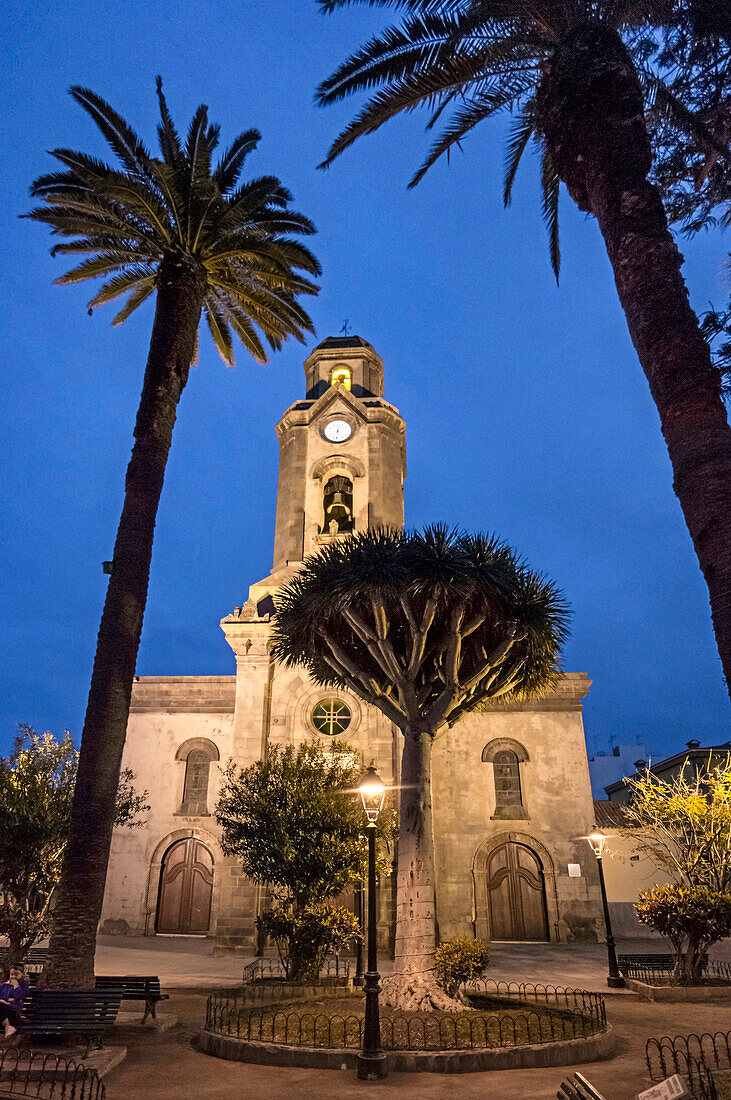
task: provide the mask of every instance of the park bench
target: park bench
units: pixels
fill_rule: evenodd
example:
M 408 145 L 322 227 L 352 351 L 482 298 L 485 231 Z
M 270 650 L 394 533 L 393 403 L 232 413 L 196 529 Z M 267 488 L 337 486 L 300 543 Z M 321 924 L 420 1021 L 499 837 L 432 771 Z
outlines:
M 575 1072 L 572 1077 L 564 1080 L 561 1084 L 557 1093 L 557 1100 L 604 1100 L 604 1098 L 581 1073 Z
M 672 972 L 675 967 L 675 957 L 669 953 L 636 953 L 634 954 L 621 954 L 617 955 L 618 966 L 623 975 L 633 977 L 633 972 L 644 971 Z M 704 954 L 701 959 L 701 970 L 706 971 L 708 964 L 708 955 Z
M 104 976 L 96 976 L 96 990 L 121 989 L 121 1000 L 128 1000 L 145 1001 L 145 1009 L 141 1023 L 145 1023 L 149 1015 L 156 1019 L 156 1004 L 161 1001 L 169 999 L 169 995 L 161 992 L 160 979 L 156 976 Z
M 51 1037 L 72 1034 L 84 1035 L 87 1040 L 85 1056 L 90 1050 L 102 1047 L 102 1034 L 114 1026 L 121 999 L 121 986 L 111 988 L 80 991 L 31 989 L 23 1007 L 23 1015 L 18 1024 L 18 1030 L 22 1035 Z

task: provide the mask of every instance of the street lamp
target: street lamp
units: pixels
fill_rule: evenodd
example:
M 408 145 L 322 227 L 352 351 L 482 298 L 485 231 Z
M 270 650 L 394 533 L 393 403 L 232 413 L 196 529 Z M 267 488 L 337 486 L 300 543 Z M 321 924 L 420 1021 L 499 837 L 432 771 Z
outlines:
M 625 982 L 619 970 L 616 956 L 615 943 L 612 933 L 603 869 L 602 858 L 607 838 L 606 834 L 595 826 L 592 831 L 586 838 L 597 860 L 606 934 L 609 973 L 607 979 L 607 985 L 611 988 L 624 988 Z
M 380 976 L 377 970 L 376 864 L 375 847 L 376 824 L 385 799 L 385 787 L 372 765 L 366 771 L 358 787 L 367 819 L 368 859 L 368 909 L 367 932 L 368 937 L 367 956 L 368 968 L 365 975 L 365 1018 L 362 1050 L 358 1054 L 357 1075 L 359 1079 L 382 1078 L 387 1075 L 386 1056 L 381 1047 L 379 1009 Z

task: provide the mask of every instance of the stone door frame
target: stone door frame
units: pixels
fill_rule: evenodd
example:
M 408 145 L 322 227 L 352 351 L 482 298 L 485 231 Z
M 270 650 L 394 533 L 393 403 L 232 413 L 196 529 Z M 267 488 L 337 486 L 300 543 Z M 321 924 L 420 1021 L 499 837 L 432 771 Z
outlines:
M 497 833 L 482 841 L 476 850 L 473 860 L 472 869 L 474 891 L 475 937 L 486 943 L 492 942 L 490 926 L 488 893 L 487 888 L 487 869 L 490 856 L 494 850 L 507 843 L 521 844 L 535 852 L 542 867 L 544 884 L 548 929 L 548 940 L 543 942 L 560 942 L 559 923 L 560 919 L 556 873 L 553 858 L 543 843 L 531 834 L 512 830 Z
M 212 832 L 203 828 L 188 828 L 173 831 L 166 835 L 154 848 L 149 865 L 144 914 L 144 936 L 153 936 L 157 934 L 155 927 L 158 902 L 161 883 L 161 874 L 165 853 L 178 841 L 191 838 L 197 840 L 209 848 L 213 857 L 213 882 L 208 937 L 215 936 L 218 913 L 218 898 L 220 890 L 220 877 L 223 860 L 223 856 L 218 839 Z

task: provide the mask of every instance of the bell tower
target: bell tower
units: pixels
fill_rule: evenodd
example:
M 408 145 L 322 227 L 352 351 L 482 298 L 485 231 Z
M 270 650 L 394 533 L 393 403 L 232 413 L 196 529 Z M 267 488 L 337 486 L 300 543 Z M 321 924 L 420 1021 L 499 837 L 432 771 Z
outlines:
M 405 425 L 396 408 L 384 399 L 383 362 L 370 344 L 358 336 L 329 337 L 315 348 L 305 362 L 306 396 L 289 407 L 276 427 L 280 445 L 280 457 L 272 575 L 251 587 L 250 601 L 259 606 L 264 599 L 293 576 L 303 559 L 321 546 L 344 535 L 379 526 L 402 528 L 404 520 L 403 483 L 406 473 L 405 450 Z

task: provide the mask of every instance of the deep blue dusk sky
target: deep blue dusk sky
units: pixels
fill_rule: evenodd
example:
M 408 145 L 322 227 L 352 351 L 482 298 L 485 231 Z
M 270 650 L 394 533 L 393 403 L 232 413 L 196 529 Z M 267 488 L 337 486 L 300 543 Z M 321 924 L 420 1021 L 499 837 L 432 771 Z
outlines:
M 107 156 L 101 135 L 66 93 L 70 83 L 87 85 L 110 101 L 151 144 L 156 124 L 155 73 L 161 73 L 174 118 L 183 129 L 200 101 L 221 124 L 223 144 L 253 125 L 264 135 L 245 175 L 278 174 L 319 231 L 312 244 L 324 267 L 321 296 L 311 304 L 318 335 L 305 349 L 291 344 L 264 369 L 246 360 L 226 372 L 206 336 L 180 408 L 159 516 L 138 672 L 142 674 L 229 674 L 235 664 L 218 625 L 271 565 L 278 452 L 273 424 L 304 391 L 303 359 L 314 343 L 339 331 L 345 318 L 385 359 L 386 393 L 407 421 L 406 522 L 415 527 L 435 520 L 497 532 L 563 587 L 575 613 L 563 667 L 588 673 L 594 682 L 584 712 L 589 749 L 642 736 L 658 756 L 697 736 L 704 745 L 728 738 L 729 706 L 712 632 L 707 594 L 671 483 L 671 470 L 654 405 L 628 336 L 597 227 L 562 196 L 562 278 L 555 287 L 540 219 L 535 162 L 521 170 L 512 209 L 501 209 L 504 125 L 483 123 L 464 144 L 464 154 L 437 166 L 413 193 L 405 185 L 427 146 L 421 117 L 400 120 L 355 146 L 326 174 L 315 169 L 340 125 L 356 110 L 356 102 L 324 110 L 313 107 L 313 89 L 384 17 L 365 6 L 324 18 L 310 0 L 5 0 L 2 13 L 6 139 L 1 178 L 4 373 L 2 615 L 4 674 L 0 749 L 7 747 L 19 721 L 80 736 L 105 582 L 100 562 L 111 556 L 152 318 L 151 303 L 121 329 L 110 328 L 113 306 L 86 314 L 92 286 L 53 287 L 64 261 L 51 259 L 46 227 L 19 220 L 32 178 L 53 167 L 45 150 L 64 145 Z M 686 279 L 696 309 L 724 301 L 720 266 L 726 250 L 718 235 L 683 243 Z

